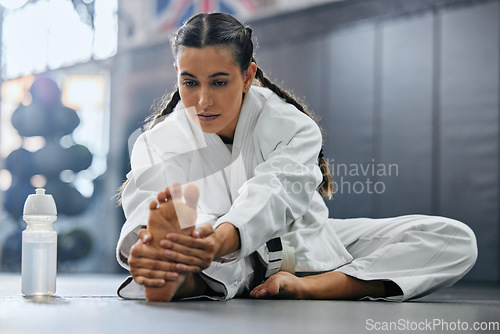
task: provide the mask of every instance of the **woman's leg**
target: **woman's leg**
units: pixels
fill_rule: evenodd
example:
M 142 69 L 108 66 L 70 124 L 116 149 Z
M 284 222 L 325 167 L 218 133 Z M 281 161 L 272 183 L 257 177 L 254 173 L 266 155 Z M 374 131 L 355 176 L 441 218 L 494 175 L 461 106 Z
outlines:
M 423 296 L 439 289 L 453 285 L 471 269 L 477 259 L 477 247 L 475 235 L 468 226 L 458 221 L 444 217 L 419 215 L 410 215 L 385 219 L 361 219 L 333 221 L 336 231 L 341 239 L 346 241 L 345 245 L 354 258 L 352 262 L 336 270 L 353 277 L 364 280 L 382 279 L 396 283 L 403 292 L 401 296 L 389 298 L 395 300 L 406 300 Z M 356 230 L 355 225 L 360 225 L 362 232 Z
M 253 297 L 279 296 L 297 298 L 357 299 L 365 297 L 374 298 L 386 298 L 392 300 L 405 300 L 419 297 L 455 283 L 472 268 L 477 256 L 477 248 L 474 233 L 464 224 L 448 218 L 418 215 L 414 215 L 383 219 L 365 219 L 331 220 L 339 237 L 354 258 L 352 262 L 328 273 L 300 278 L 284 273 L 279 273 L 254 290 Z

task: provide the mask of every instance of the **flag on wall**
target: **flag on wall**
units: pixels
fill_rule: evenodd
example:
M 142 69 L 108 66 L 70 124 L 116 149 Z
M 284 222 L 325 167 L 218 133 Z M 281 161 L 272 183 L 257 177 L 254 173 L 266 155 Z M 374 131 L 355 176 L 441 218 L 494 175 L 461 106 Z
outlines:
M 255 11 L 257 6 L 255 0 L 155 0 L 154 14 L 157 25 L 159 31 L 165 31 L 182 26 L 182 25 L 187 19 L 196 14 L 202 12 L 222 12 L 230 14 L 234 16 L 244 16 Z

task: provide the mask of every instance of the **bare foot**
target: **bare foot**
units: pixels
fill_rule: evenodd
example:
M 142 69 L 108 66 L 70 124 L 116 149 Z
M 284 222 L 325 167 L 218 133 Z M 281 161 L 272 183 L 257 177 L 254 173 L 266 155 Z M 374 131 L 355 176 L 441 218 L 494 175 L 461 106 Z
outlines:
M 302 279 L 290 273 L 283 271 L 281 271 L 269 277 L 264 283 L 254 288 L 250 293 L 251 298 L 272 298 L 295 299 L 304 299 L 304 289 Z
M 380 280 L 366 281 L 355 278 L 339 272 L 328 272 L 321 274 L 302 277 L 298 277 L 283 271 L 281 271 L 270 277 L 263 283 L 252 290 L 250 296 L 254 298 L 275 298 L 298 299 L 331 299 L 354 300 L 369 296 L 372 297 L 385 297 L 392 294 L 386 291 L 384 282 Z M 402 293 L 396 284 L 396 290 Z
M 182 233 L 190 235 L 194 227 L 196 219 L 196 209 L 199 196 L 199 188 L 194 184 L 190 184 L 186 185 L 183 192 L 180 183 L 174 183 L 171 187 L 167 187 L 165 191 L 158 194 L 157 201 L 150 202 L 150 213 L 148 221 L 148 229 L 152 236 L 151 246 L 157 249 L 162 249 L 158 243 L 166 237 L 167 233 L 171 232 Z M 170 301 L 182 287 L 189 277 L 189 274 L 181 274 L 176 281 L 167 281 L 163 287 L 145 287 L 146 300 L 150 301 Z M 182 199 L 184 196 L 185 202 Z

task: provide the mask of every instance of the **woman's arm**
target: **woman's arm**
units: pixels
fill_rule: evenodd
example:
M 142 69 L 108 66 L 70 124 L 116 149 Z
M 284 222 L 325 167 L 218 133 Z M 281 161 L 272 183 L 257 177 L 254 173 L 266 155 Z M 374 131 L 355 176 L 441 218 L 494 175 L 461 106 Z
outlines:
M 178 155 L 186 158 L 186 154 L 191 148 L 185 144 L 190 142 L 179 131 L 178 120 L 171 122 L 167 119 L 154 128 L 145 132 L 135 141 L 131 155 L 131 170 L 127 175 L 127 183 L 123 190 L 121 203 L 126 217 L 126 221 L 122 228 L 116 249 L 117 259 L 121 266 L 129 270 L 128 262 L 132 246 L 136 244 L 141 227 L 146 226 L 149 215 L 149 203 L 154 200 L 159 192 L 164 190 L 165 186 L 174 182 L 186 183 L 187 179 L 186 170 L 190 159 L 177 159 Z M 165 140 L 165 133 L 170 135 L 171 140 Z
M 285 232 L 293 222 L 303 216 L 309 208 L 314 194 L 322 179 L 322 175 L 317 162 L 319 151 L 321 147 L 321 132 L 315 123 L 306 116 L 296 110 L 292 116 L 277 115 L 273 112 L 269 112 L 262 116 L 255 127 L 254 136 L 263 160 L 258 162 L 250 177 L 239 190 L 239 195 L 235 200 L 229 211 L 219 219 L 216 225 L 225 222 L 231 222 L 239 232 L 240 238 L 240 252 L 238 259 L 249 255 L 271 239 Z
M 228 255 L 237 251 L 240 249 L 240 239 L 238 231 L 234 225 L 230 223 L 226 222 L 221 224 L 215 229 L 216 239 L 218 240 L 219 244 L 215 253 L 215 258 L 220 258 L 220 257 Z
M 228 213 L 218 219 L 214 235 L 210 238 L 197 241 L 179 236 L 170 236 L 170 242 L 164 244 L 164 247 L 173 251 L 170 255 L 170 259 L 185 264 L 177 267 L 186 270 L 200 270 L 207 266 L 202 259 L 208 260 L 230 255 L 221 261 L 234 260 L 249 255 L 269 240 L 286 230 L 287 226 L 300 217 L 308 210 L 313 195 L 322 178 L 317 162 L 317 156 L 321 146 L 321 134 L 318 127 L 306 116 L 294 111 L 302 119 L 277 119 L 263 122 L 267 125 L 256 133 L 264 160 L 255 169 L 253 177 L 248 180 L 240 190 L 240 196 L 236 199 Z M 189 250 L 192 246 L 202 248 L 202 242 L 213 243 L 214 247 L 209 256 Z M 273 136 L 277 131 L 270 131 L 278 120 L 286 130 L 284 135 Z

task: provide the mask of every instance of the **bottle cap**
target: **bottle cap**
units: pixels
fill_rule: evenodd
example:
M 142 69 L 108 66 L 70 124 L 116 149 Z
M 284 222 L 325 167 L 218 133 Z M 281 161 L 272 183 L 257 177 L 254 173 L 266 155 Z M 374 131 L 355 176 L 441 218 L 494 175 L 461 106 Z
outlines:
M 30 194 L 25 202 L 24 206 L 23 215 L 36 215 L 38 214 L 43 215 L 57 215 L 57 210 L 55 202 L 51 194 L 45 194 L 45 188 L 36 188 L 36 194 Z

